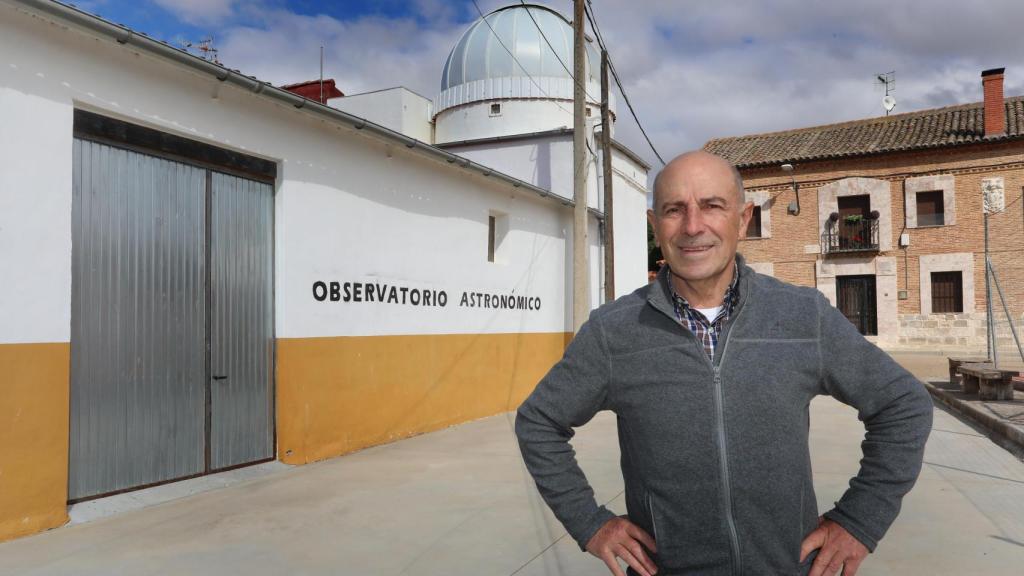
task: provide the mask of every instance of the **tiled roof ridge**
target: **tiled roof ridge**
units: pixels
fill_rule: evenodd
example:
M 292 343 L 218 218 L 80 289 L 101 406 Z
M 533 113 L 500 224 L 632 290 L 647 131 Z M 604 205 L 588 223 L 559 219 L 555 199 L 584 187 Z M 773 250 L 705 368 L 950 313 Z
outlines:
M 758 133 L 735 136 L 716 138 L 711 139 L 704 145 L 705 149 L 710 148 L 712 144 L 769 137 L 775 137 L 814 132 L 819 132 L 856 126 L 868 126 L 894 123 L 902 120 L 958 111 L 983 108 L 984 101 L 974 102 L 927 109 L 887 116 L 880 116 L 853 120 L 837 123 L 811 126 L 779 131 Z M 1024 101 L 1024 95 L 1004 98 L 1004 105 L 1018 101 Z

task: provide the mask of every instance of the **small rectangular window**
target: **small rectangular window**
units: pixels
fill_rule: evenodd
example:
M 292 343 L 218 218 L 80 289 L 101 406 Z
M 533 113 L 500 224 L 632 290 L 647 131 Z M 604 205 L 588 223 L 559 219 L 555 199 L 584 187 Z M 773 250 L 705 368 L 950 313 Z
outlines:
M 916 195 L 917 215 L 917 226 L 939 226 L 944 225 L 944 210 L 943 193 L 940 189 L 939 191 L 918 192 Z
M 490 115 L 492 116 L 496 116 L 501 114 L 501 104 L 499 103 L 492 103 L 490 106 Z
M 761 206 L 754 206 L 751 219 L 748 226 L 746 237 L 749 238 L 760 238 L 762 234 L 761 225 Z
M 488 262 L 495 262 L 495 254 L 496 220 L 495 216 L 492 215 L 488 217 Z
M 931 272 L 932 313 L 963 313 L 962 272 L 958 271 L 951 272 Z

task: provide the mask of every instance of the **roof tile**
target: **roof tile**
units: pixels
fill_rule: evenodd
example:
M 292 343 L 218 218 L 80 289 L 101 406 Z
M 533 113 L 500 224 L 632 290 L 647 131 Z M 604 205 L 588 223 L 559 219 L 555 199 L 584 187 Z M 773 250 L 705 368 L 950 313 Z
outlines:
M 983 102 L 938 108 L 890 116 L 865 119 L 850 122 L 770 133 L 713 139 L 705 144 L 704 149 L 728 159 L 741 168 L 792 162 L 866 155 L 871 154 L 970 144 L 985 141 L 1024 138 L 1024 95 L 1005 99 L 1006 121 L 1006 135 L 988 138 L 984 136 Z

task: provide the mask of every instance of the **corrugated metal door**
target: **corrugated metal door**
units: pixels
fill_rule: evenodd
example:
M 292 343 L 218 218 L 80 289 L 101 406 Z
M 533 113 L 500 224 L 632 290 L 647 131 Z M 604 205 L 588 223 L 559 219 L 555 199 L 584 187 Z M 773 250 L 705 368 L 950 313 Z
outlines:
M 76 499 L 200 473 L 204 470 L 206 268 L 204 242 L 206 177 L 203 169 L 85 140 L 73 140 L 73 205 L 72 344 L 69 498 Z
M 272 309 L 272 228 L 273 198 L 271 185 L 219 173 L 212 173 L 211 261 L 212 297 L 211 345 L 212 349 L 211 422 L 210 462 L 213 470 L 273 457 L 273 398 L 271 392 L 273 345 Z
M 74 138 L 71 407 L 69 501 L 190 476 L 273 457 L 272 196 L 271 185 L 84 139 Z

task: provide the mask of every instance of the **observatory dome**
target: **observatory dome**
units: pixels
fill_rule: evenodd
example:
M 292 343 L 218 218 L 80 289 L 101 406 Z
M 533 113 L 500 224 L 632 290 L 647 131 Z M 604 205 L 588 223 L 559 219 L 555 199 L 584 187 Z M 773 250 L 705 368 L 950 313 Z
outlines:
M 570 71 L 574 68 L 572 23 L 555 10 L 541 5 L 520 3 L 497 9 L 472 24 L 461 36 L 448 56 L 441 76 L 441 92 L 434 103 L 439 141 L 446 141 L 446 135 L 463 137 L 480 136 L 477 130 L 466 131 L 449 123 L 453 109 L 476 103 L 499 103 L 506 100 L 518 100 L 521 104 L 506 107 L 514 117 L 492 124 L 485 135 L 494 136 L 517 132 L 513 126 L 515 119 L 526 120 L 526 116 L 540 114 L 528 122 L 518 133 L 570 126 L 574 87 Z M 586 86 L 588 105 L 599 108 L 600 87 L 598 80 L 600 57 L 588 37 L 586 48 Z M 544 101 L 537 106 L 521 106 L 525 100 Z M 490 107 L 486 108 L 491 115 L 502 107 Z M 571 115 L 565 119 L 566 109 Z
M 566 68 L 573 70 L 573 29 L 571 23 L 556 11 L 544 6 L 516 4 L 495 10 L 473 24 L 464 32 L 447 59 L 441 79 L 441 90 L 480 80 L 500 78 L 572 78 Z M 596 81 L 590 75 L 591 63 L 600 61 L 588 41 L 588 81 Z

